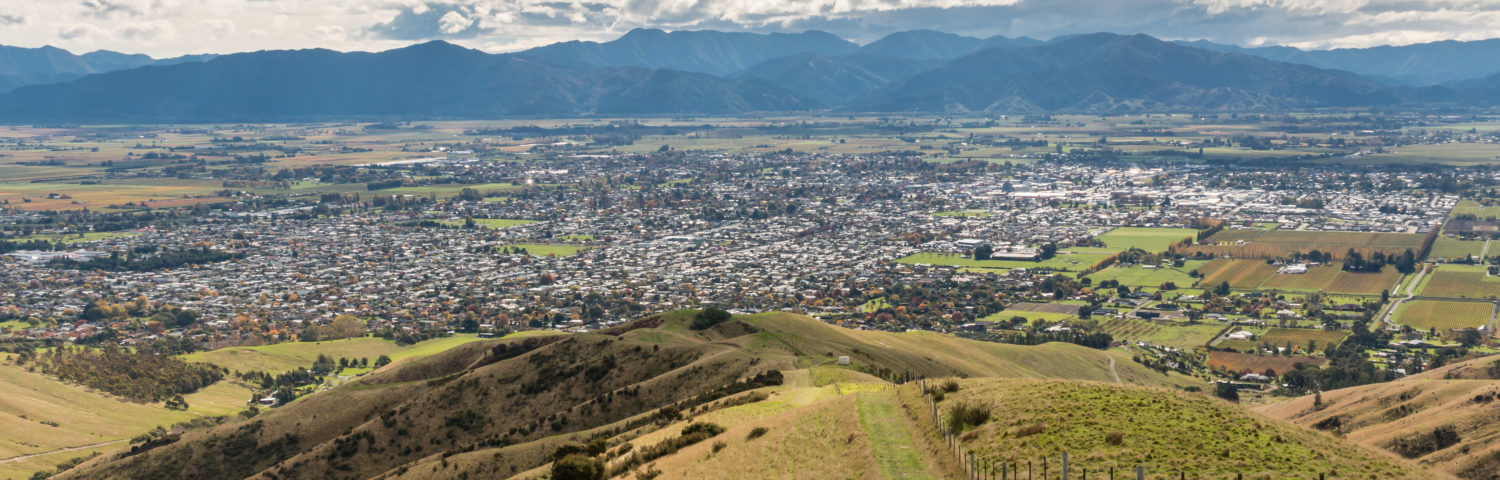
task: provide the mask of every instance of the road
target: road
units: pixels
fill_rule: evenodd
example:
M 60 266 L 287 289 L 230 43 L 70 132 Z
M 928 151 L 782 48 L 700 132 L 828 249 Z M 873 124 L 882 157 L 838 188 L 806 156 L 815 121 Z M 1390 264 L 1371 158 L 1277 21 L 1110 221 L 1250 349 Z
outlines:
M 4 459 L 0 459 L 0 464 L 23 460 L 36 457 L 54 454 L 87 449 L 110 445 L 128 441 L 123 439 L 114 441 L 95 444 L 61 449 L 51 451 L 25 455 Z
M 1123 384 L 1120 377 L 1117 372 L 1116 367 L 1116 361 L 1114 357 L 1106 352 L 1105 354 L 1109 361 L 1109 366 L 1110 372 L 1115 381 L 1120 384 Z
M 1390 320 L 1400 305 L 1402 303 L 1415 296 L 1414 292 L 1416 287 L 1421 281 L 1427 270 L 1425 267 L 1418 270 L 1414 275 L 1411 281 L 1406 285 L 1405 296 L 1395 299 L 1391 304 L 1382 318 L 1382 323 L 1391 324 Z

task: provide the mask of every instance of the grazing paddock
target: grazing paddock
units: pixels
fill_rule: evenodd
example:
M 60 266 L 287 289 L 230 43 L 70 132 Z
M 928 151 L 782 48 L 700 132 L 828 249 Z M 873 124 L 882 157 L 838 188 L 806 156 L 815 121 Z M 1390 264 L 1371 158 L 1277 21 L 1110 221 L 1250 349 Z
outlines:
M 1222 340 L 1216 346 L 1242 351 L 1254 349 L 1264 344 L 1268 344 L 1274 347 L 1285 347 L 1290 341 L 1294 353 L 1308 354 L 1308 341 L 1314 342 L 1313 348 L 1319 351 L 1331 345 L 1337 345 L 1350 335 L 1348 331 L 1332 331 L 1319 329 L 1301 328 L 1286 328 L 1275 327 L 1257 332 L 1256 340 Z
M 1203 261 L 1190 261 L 1183 267 L 1178 268 L 1168 267 L 1146 268 L 1142 266 L 1125 267 L 1113 266 L 1095 273 L 1088 276 L 1095 286 L 1106 280 L 1114 280 L 1123 285 L 1133 287 L 1157 288 L 1165 282 L 1172 282 L 1179 288 L 1185 289 L 1192 287 L 1197 280 L 1187 275 L 1191 270 L 1199 268 L 1209 262 Z
M 1197 234 L 1197 230 L 1186 228 L 1157 228 L 1135 227 L 1119 227 L 1096 237 L 1110 248 L 1118 251 L 1122 251 L 1130 248 L 1137 248 L 1151 252 L 1162 252 L 1167 251 L 1169 246 L 1182 240 L 1194 238 Z
M 1391 288 L 1402 275 L 1390 266 L 1377 273 L 1344 272 L 1340 263 L 1311 267 L 1303 274 L 1281 274 L 1276 272 L 1280 267 L 1268 264 L 1261 260 L 1231 259 L 1217 259 L 1201 267 L 1198 271 L 1205 276 L 1199 286 L 1210 288 L 1226 281 L 1235 289 L 1258 290 L 1276 290 L 1296 292 L 1324 291 L 1330 293 L 1353 295 L 1378 295 L 1383 291 Z
M 1311 366 L 1320 366 L 1327 362 L 1325 358 L 1300 356 L 1282 356 L 1258 355 L 1234 352 L 1212 351 L 1209 355 L 1208 365 L 1212 368 L 1224 368 L 1233 372 L 1248 372 L 1262 373 L 1269 369 L 1279 373 L 1288 372 L 1295 369 L 1295 364 L 1299 363 Z
M 1486 242 L 1481 240 L 1461 240 L 1446 236 L 1442 236 L 1435 241 L 1432 250 L 1429 255 L 1429 259 L 1454 260 L 1480 256 L 1484 251 Z
M 1472 200 L 1460 200 L 1450 213 L 1450 217 L 1456 217 L 1462 215 L 1472 215 L 1476 218 L 1482 220 L 1489 218 L 1500 218 L 1500 206 L 1485 206 L 1479 202 Z
M 1433 329 L 1440 331 L 1463 328 L 1472 328 L 1489 325 L 1493 314 L 1494 305 L 1486 302 L 1467 302 L 1423 300 L 1402 303 L 1392 320 L 1396 323 L 1409 326 L 1417 330 L 1426 331 Z
M 1176 250 L 1185 255 L 1229 256 L 1239 258 L 1267 258 L 1284 257 L 1296 252 L 1307 252 L 1315 250 L 1332 254 L 1335 259 L 1341 259 L 1351 248 L 1368 257 L 1378 250 L 1388 254 L 1398 254 L 1408 249 L 1418 251 L 1424 236 L 1417 234 L 1361 232 L 1328 232 L 1281 230 L 1252 230 L 1224 230 L 1208 238 L 1200 245 L 1192 245 Z
M 1110 319 L 1101 325 L 1104 332 L 1110 334 L 1117 341 L 1143 341 L 1158 345 L 1177 348 L 1189 349 L 1203 345 L 1213 339 L 1224 326 L 1216 323 L 1200 323 L 1191 325 L 1181 322 L 1147 320 L 1131 318 L 1121 318 L 1119 319 Z
M 1481 265 L 1439 265 L 1425 279 L 1419 292 L 1419 296 L 1436 297 L 1469 298 L 1483 298 L 1500 297 L 1500 277 L 1487 275 L 1486 267 Z
M 1076 314 L 1081 306 L 1077 305 L 1057 303 L 1045 303 L 1025 302 L 1013 305 L 1004 310 L 1009 311 L 1037 312 L 1048 313 L 1071 314 Z

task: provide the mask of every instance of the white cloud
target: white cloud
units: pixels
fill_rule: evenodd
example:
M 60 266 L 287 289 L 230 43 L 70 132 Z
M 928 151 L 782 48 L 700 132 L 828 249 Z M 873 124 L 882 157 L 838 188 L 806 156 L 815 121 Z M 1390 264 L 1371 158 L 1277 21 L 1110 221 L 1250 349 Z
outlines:
M 445 13 L 439 20 L 439 30 L 444 33 L 451 35 L 460 33 L 469 28 L 475 22 L 455 10 Z
M 1162 38 L 1205 39 L 1229 43 L 1288 44 L 1303 47 L 1356 47 L 1450 39 L 1468 40 L 1500 36 L 1500 0 L 0 0 L 0 44 L 25 46 L 56 45 L 83 51 L 101 48 L 166 56 L 193 53 L 320 47 L 341 50 L 382 50 L 436 37 L 491 51 L 507 51 L 564 40 L 610 40 L 633 28 L 749 30 L 759 32 L 819 29 L 866 42 L 896 30 L 930 28 L 977 36 L 1001 35 L 1046 38 L 1063 34 L 1103 31 L 1151 34 Z

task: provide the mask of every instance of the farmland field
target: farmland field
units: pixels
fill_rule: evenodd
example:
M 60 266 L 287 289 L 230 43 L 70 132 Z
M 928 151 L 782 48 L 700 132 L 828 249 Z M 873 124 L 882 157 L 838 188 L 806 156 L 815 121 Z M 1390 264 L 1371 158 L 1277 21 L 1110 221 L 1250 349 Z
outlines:
M 1455 217 L 1461 215 L 1472 215 L 1478 219 L 1495 218 L 1500 218 L 1500 206 L 1485 206 L 1479 202 L 1472 200 L 1459 200 L 1450 213 L 1450 216 Z
M 1097 237 L 1108 247 L 1117 251 L 1121 251 L 1131 248 L 1138 248 L 1151 252 L 1162 252 L 1167 250 L 1170 245 L 1186 238 L 1193 238 L 1197 233 L 1195 229 L 1181 228 L 1156 228 L 1134 227 L 1119 227 Z
M 1478 240 L 1461 240 L 1446 236 L 1441 236 L 1435 242 L 1428 258 L 1449 260 L 1480 256 L 1484 252 L 1486 241 Z
M 1278 372 L 1287 372 L 1294 369 L 1295 364 L 1300 363 L 1308 365 L 1321 365 L 1327 362 L 1325 358 L 1300 356 L 1282 356 L 1258 355 L 1234 352 L 1216 351 L 1210 351 L 1208 365 L 1215 368 L 1223 367 L 1233 372 L 1251 371 L 1257 373 L 1261 373 L 1269 369 Z
M 1485 302 L 1469 302 L 1421 300 L 1402 303 L 1392 321 L 1423 331 L 1434 329 L 1441 331 L 1452 329 L 1477 327 L 1490 324 L 1495 305 Z
M 1225 326 L 1215 323 L 1201 323 L 1190 325 L 1181 322 L 1155 321 L 1131 318 L 1121 318 L 1104 321 L 1101 326 L 1104 332 L 1110 334 L 1118 341 L 1143 341 L 1158 345 L 1187 349 L 1204 345 L 1213 338 Z
M 1388 254 L 1398 254 L 1407 249 L 1418 250 L 1424 237 L 1418 234 L 1359 232 L 1326 232 L 1283 230 L 1224 230 L 1206 239 L 1203 245 L 1192 245 L 1180 252 L 1188 255 L 1201 253 L 1212 256 L 1230 256 L 1238 258 L 1267 258 L 1287 256 L 1295 252 L 1307 252 L 1314 250 L 1330 253 L 1340 260 L 1351 248 L 1366 255 L 1380 250 Z
M 1231 288 L 1249 290 L 1312 291 L 1356 295 L 1377 295 L 1393 286 L 1402 275 L 1389 265 L 1379 273 L 1360 273 L 1343 271 L 1340 263 L 1310 267 L 1306 274 L 1277 274 L 1279 267 L 1260 260 L 1236 259 L 1217 259 L 1203 266 L 1198 271 L 1205 276 L 1199 285 L 1209 287 L 1228 281 Z
M 1425 278 L 1418 294 L 1421 296 L 1436 297 L 1485 298 L 1500 296 L 1500 277 L 1490 276 L 1486 274 L 1486 267 L 1478 265 L 1440 265 Z
M 1125 286 L 1150 288 L 1155 289 L 1165 282 L 1172 282 L 1179 288 L 1184 289 L 1192 287 L 1197 280 L 1189 276 L 1188 272 L 1201 267 L 1209 262 L 1206 261 L 1190 261 L 1182 268 L 1162 267 L 1148 269 L 1140 266 L 1127 267 L 1113 266 L 1088 276 L 1095 286 L 1106 280 L 1114 280 Z
M 1216 346 L 1230 348 L 1239 351 L 1243 351 L 1255 348 L 1267 343 L 1273 347 L 1284 347 L 1289 341 L 1293 347 L 1295 353 L 1307 354 L 1308 341 L 1315 342 L 1315 349 L 1320 351 L 1330 345 L 1336 345 L 1349 336 L 1349 332 L 1304 328 L 1284 328 L 1274 327 L 1261 331 L 1257 331 L 1257 338 L 1253 340 L 1222 340 Z

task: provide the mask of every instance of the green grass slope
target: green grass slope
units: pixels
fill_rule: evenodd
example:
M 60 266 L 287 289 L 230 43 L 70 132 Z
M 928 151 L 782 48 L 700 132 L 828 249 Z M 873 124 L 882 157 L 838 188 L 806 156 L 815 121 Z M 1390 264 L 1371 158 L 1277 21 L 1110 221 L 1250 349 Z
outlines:
M 159 478 L 187 469 L 212 478 L 364 478 L 421 474 L 426 478 L 506 475 L 543 467 L 556 443 L 599 432 L 623 442 L 626 435 L 647 435 L 641 422 L 663 406 L 691 399 L 752 375 L 773 370 L 790 372 L 772 402 L 714 413 L 699 407 L 689 415 L 721 415 L 720 421 L 735 424 L 855 392 L 878 390 L 890 376 L 983 376 L 1050 377 L 1171 385 L 1181 380 L 1144 369 L 1116 354 L 1065 344 L 1026 346 L 992 344 L 930 333 L 892 333 L 843 330 L 797 315 L 771 314 L 740 317 L 706 330 L 688 329 L 693 312 L 674 312 L 599 333 L 559 336 L 532 336 L 467 343 L 427 357 L 416 357 L 254 418 L 187 434 L 175 443 L 133 455 L 108 455 L 66 473 L 68 478 Z M 831 367 L 837 355 L 850 355 L 854 365 L 842 368 Z
M 268 372 L 283 372 L 299 367 L 309 367 L 321 353 L 335 359 L 342 357 L 354 359 L 367 358 L 372 362 L 381 355 L 388 355 L 394 360 L 410 357 L 431 355 L 479 339 L 474 335 L 455 335 L 450 337 L 437 338 L 405 346 L 398 346 L 394 341 L 373 337 L 365 337 L 317 342 L 294 342 L 248 347 L 232 347 L 192 353 L 183 356 L 184 360 L 192 362 L 206 362 L 236 371 L 262 370 Z
M 1141 465 L 1155 478 L 1185 474 L 1189 478 L 1279 478 L 1317 478 L 1320 472 L 1331 478 L 1432 478 L 1430 473 L 1390 456 L 1284 422 L 1267 419 L 1217 398 L 1162 389 L 1077 381 L 975 379 L 959 381 L 961 388 L 938 403 L 939 415 L 946 418 L 958 403 L 988 407 L 992 418 L 961 433 L 959 449 L 987 462 L 1032 462 L 1037 471 L 1046 457 L 1054 475 L 1062 452 L 1069 452 L 1073 476 L 1085 469 L 1096 473 L 1110 469 L 1128 472 Z M 925 426 L 923 438 L 933 444 L 942 444 L 926 399 L 914 384 L 900 388 L 901 401 Z M 1121 435 L 1118 444 L 1108 440 L 1112 432 Z

